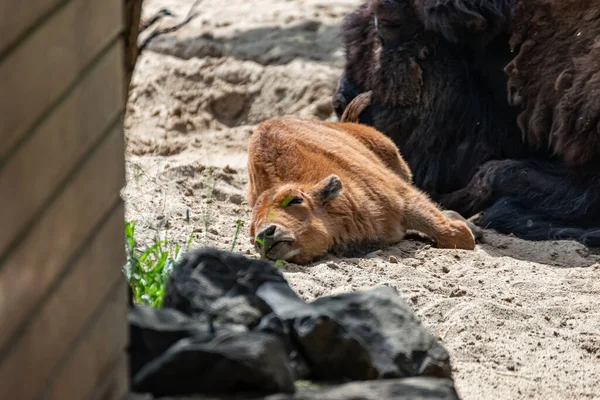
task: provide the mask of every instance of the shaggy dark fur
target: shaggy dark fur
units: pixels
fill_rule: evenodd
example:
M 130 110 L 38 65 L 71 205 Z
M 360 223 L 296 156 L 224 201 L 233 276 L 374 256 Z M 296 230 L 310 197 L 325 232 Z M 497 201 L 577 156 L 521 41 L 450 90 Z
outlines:
M 453 209 L 467 217 L 484 210 L 480 225 L 531 240 L 571 238 L 600 247 L 600 60 L 600 11 L 600 2 L 593 0 L 524 0 L 521 4 L 514 0 L 369 0 L 346 18 L 342 30 L 348 59 L 333 102 L 339 117 L 347 104 L 360 93 L 372 91 L 371 104 L 360 116 L 361 122 L 371 125 L 391 137 L 401 149 L 414 175 L 414 183 L 446 208 Z
M 575 166 L 584 165 L 600 158 L 600 2 L 596 0 L 529 0 L 518 5 L 515 14 L 515 25 L 510 41 L 511 47 L 519 49 L 517 56 L 505 67 L 509 77 L 508 84 L 511 91 L 509 102 L 522 108 L 518 121 L 519 127 L 533 145 L 548 147 L 561 156 L 568 165 Z

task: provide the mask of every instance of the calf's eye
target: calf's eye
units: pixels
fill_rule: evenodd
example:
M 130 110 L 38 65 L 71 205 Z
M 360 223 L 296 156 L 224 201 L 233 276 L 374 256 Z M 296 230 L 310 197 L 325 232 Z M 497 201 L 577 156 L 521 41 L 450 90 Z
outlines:
M 290 205 L 298 204 L 302 204 L 303 199 L 299 197 L 287 196 L 284 200 L 283 199 L 279 205 L 280 208 L 284 208 Z

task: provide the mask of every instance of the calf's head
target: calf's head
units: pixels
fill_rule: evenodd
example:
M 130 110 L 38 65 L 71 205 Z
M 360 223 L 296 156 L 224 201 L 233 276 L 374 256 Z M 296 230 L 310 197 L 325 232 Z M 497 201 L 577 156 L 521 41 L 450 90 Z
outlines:
M 342 189 L 342 183 L 336 175 L 331 175 L 314 185 L 286 184 L 264 192 L 258 199 L 253 209 L 250 230 L 251 240 L 262 257 L 274 260 L 284 260 L 300 264 L 306 264 L 316 257 L 323 255 L 335 243 L 331 230 L 330 212 L 332 208 L 331 201 L 338 197 Z

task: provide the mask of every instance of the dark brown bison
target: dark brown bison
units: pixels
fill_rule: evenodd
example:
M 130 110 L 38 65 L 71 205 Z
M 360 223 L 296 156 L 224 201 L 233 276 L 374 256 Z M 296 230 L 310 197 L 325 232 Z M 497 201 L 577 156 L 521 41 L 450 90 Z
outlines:
M 483 211 L 478 223 L 482 226 L 531 240 L 574 239 L 592 246 L 600 246 L 600 0 L 368 0 L 346 18 L 341 31 L 346 49 L 346 67 L 333 100 L 338 117 L 357 95 L 371 91 L 370 105 L 360 114 L 360 122 L 370 125 L 388 135 L 400 148 L 414 176 L 414 183 L 442 205 L 467 217 Z

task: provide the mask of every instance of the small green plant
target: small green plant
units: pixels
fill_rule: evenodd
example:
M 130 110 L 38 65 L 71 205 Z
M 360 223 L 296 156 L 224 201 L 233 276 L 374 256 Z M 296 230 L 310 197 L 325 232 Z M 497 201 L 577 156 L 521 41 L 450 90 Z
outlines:
M 210 226 L 212 222 L 211 215 L 211 206 L 213 194 L 217 181 L 217 177 L 213 177 L 211 185 L 210 179 L 212 174 L 212 170 L 210 168 L 206 170 L 207 174 L 206 192 L 205 195 L 206 198 L 204 211 L 203 213 L 204 229 L 205 235 L 208 233 Z M 206 236 L 205 237 L 205 242 L 207 241 Z
M 163 300 L 166 282 L 173 267 L 179 260 L 182 252 L 187 250 L 191 243 L 193 236 L 191 236 L 183 248 L 178 244 L 175 244 L 164 241 L 157 241 L 145 250 L 139 250 L 135 240 L 135 222 L 125 222 L 125 233 L 127 256 L 127 262 L 123 269 L 126 277 L 132 289 L 135 302 L 154 307 L 160 307 Z
M 237 243 L 242 223 L 242 221 L 238 219 L 236 223 L 237 223 L 236 231 L 233 240 L 233 242 L 231 247 L 231 251 L 233 252 Z
M 297 389 L 316 390 L 317 390 L 324 386 L 311 381 L 307 380 L 298 380 L 294 382 L 295 386 Z

